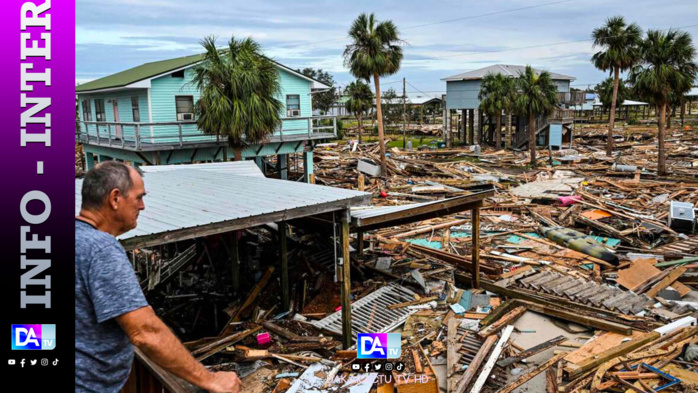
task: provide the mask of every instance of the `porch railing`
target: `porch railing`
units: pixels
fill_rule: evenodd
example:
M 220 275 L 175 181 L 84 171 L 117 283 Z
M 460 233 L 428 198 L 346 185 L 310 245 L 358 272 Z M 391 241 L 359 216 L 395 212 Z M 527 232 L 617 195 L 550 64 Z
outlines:
M 156 150 L 163 147 L 177 147 L 226 144 L 228 140 L 223 136 L 216 134 L 206 134 L 197 128 L 195 121 L 168 122 L 107 122 L 85 121 L 77 120 L 75 129 L 76 141 L 84 144 L 101 145 L 132 150 Z M 295 117 L 282 119 L 282 127 L 267 138 L 266 142 L 278 142 L 333 138 L 337 136 L 337 120 L 335 116 L 312 116 L 310 117 Z
M 579 105 L 584 103 L 586 98 L 586 91 L 572 91 L 570 92 L 557 92 L 557 100 L 559 104 L 570 105 Z
M 541 115 L 537 116 L 535 120 L 535 129 L 536 135 L 545 127 L 552 123 L 571 123 L 574 119 L 574 110 L 568 109 L 556 108 L 549 116 Z M 528 122 L 526 121 L 521 130 L 517 130 L 513 137 L 514 139 L 514 146 L 519 147 L 523 145 L 529 141 L 529 137 Z

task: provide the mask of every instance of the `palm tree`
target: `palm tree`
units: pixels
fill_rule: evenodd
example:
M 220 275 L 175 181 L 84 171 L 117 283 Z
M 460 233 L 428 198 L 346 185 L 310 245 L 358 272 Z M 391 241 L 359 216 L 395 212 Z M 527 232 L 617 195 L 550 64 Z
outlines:
M 370 110 L 373 104 L 373 94 L 368 85 L 360 80 L 356 80 L 348 85 L 345 92 L 349 97 L 345 104 L 346 110 L 356 116 L 358 124 L 358 133 L 359 143 L 361 143 L 362 135 L 362 121 L 364 113 Z
M 242 158 L 239 147 L 246 143 L 255 143 L 263 140 L 280 128 L 283 103 L 277 98 L 280 94 L 280 83 L 278 70 L 271 60 L 262 55 L 260 45 L 250 38 L 239 40 L 231 37 L 227 48 L 220 50 L 216 48 L 214 35 L 202 39 L 201 44 L 206 50 L 203 61 L 195 67 L 192 82 L 199 90 L 201 94 L 195 106 L 198 128 L 206 133 L 221 134 L 228 137 L 229 144 L 235 148 L 236 161 Z
M 385 149 L 379 77 L 395 74 L 399 70 L 403 55 L 399 33 L 397 27 L 389 20 L 379 22 L 375 20 L 373 12 L 369 15 L 362 13 L 353 23 L 348 32 L 349 37 L 354 41 L 347 46 L 344 52 L 345 63 L 355 77 L 369 81 L 373 78 L 375 87 L 378 127 L 381 161 L 381 175 L 385 176 L 386 172 Z
M 658 124 L 658 175 L 666 175 L 664 132 L 666 118 L 667 106 L 671 101 L 672 95 L 681 95 L 690 90 L 698 73 L 698 66 L 695 62 L 696 51 L 690 34 L 672 29 L 665 33 L 653 30 L 648 30 L 646 38 L 641 44 L 642 57 L 640 63 L 631 69 L 629 78 L 635 91 L 641 92 L 641 96 L 649 98 L 651 103 L 657 105 L 659 109 Z
M 517 84 L 515 79 L 511 78 L 506 78 L 506 84 L 505 88 L 507 95 L 507 99 L 504 101 L 505 105 L 504 109 L 507 117 L 506 124 L 506 134 L 505 149 L 511 149 L 512 141 L 511 124 L 512 116 L 512 112 L 516 109 L 515 104 L 518 97 Z
M 487 73 L 484 77 L 481 83 L 478 97 L 480 101 L 480 109 L 490 116 L 494 116 L 496 121 L 495 136 L 495 145 L 498 150 L 501 146 L 501 122 L 502 111 L 508 107 L 508 101 L 510 97 L 509 88 L 509 78 L 502 74 L 494 73 Z
M 530 163 L 532 167 L 536 167 L 536 133 L 535 120 L 538 115 L 547 115 L 555 109 L 557 98 L 557 88 L 553 83 L 549 72 L 543 70 L 538 76 L 530 65 L 527 65 L 524 72 L 520 73 L 517 79 L 518 96 L 516 100 L 515 105 L 519 113 L 528 116 L 529 145 L 530 149 Z
M 594 29 L 592 35 L 594 46 L 602 47 L 602 51 L 598 52 L 592 56 L 592 62 L 599 70 L 612 72 L 614 80 L 613 94 L 610 111 L 606 155 L 611 157 L 613 149 L 613 132 L 615 117 L 616 102 L 620 76 L 620 72 L 628 70 L 638 62 L 640 55 L 639 47 L 641 42 L 642 32 L 639 26 L 634 23 L 627 25 L 622 16 L 616 16 L 607 19 L 606 24 L 599 28 Z

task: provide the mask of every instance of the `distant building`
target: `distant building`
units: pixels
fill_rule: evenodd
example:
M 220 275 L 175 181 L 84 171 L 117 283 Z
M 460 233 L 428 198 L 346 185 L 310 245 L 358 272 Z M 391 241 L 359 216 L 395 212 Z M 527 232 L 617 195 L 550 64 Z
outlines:
M 494 142 L 494 133 L 493 119 L 488 119 L 479 111 L 480 101 L 478 97 L 483 77 L 489 74 L 499 74 L 514 78 L 525 71 L 526 66 L 518 65 L 495 64 L 490 66 L 458 74 L 441 79 L 446 82 L 446 111 L 461 111 L 459 131 L 463 133 L 461 140 L 465 139 L 466 128 L 475 129 L 474 134 L 479 134 L 478 142 L 471 135 L 468 144 L 487 142 Z M 570 86 L 575 77 L 557 73 L 550 72 L 552 80 L 557 88 L 558 93 L 557 100 L 560 108 L 548 117 L 541 116 L 536 122 L 537 144 L 546 145 L 562 146 L 562 143 L 571 141 L 571 132 L 573 121 L 573 112 L 566 109 L 570 106 L 583 103 L 585 99 L 585 93 L 580 91 L 572 91 Z M 522 147 L 528 143 L 528 120 L 515 115 L 513 122 L 515 129 L 512 143 L 514 147 Z M 448 115 L 445 120 L 449 129 L 453 128 Z M 536 74 L 541 74 L 542 70 L 534 69 Z M 481 131 L 488 125 L 487 133 Z

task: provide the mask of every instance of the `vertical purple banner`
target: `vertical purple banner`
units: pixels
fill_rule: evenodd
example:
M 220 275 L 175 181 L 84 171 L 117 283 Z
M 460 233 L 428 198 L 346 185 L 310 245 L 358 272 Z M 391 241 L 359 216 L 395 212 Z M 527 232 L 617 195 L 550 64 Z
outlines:
M 0 158 L 4 177 L 0 210 L 0 247 L 3 263 L 1 275 L 3 298 L 2 326 L 11 342 L 1 343 L 3 375 L 20 378 L 21 390 L 36 391 L 72 391 L 74 384 L 74 190 L 75 60 L 75 5 L 73 0 L 4 0 L 2 7 L 0 30 L 3 41 L 0 99 L 3 114 L 0 135 L 0 145 L 3 149 Z

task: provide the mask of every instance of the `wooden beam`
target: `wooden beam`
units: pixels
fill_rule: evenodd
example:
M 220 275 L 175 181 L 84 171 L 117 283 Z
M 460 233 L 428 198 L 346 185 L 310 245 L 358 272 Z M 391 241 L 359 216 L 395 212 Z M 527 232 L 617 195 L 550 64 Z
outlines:
M 234 292 L 238 291 L 240 287 L 240 265 L 239 250 L 238 237 L 241 233 L 238 231 L 232 231 L 231 234 L 231 240 L 230 253 L 232 265 L 231 264 L 232 276 L 232 288 Z
M 480 285 L 480 272 L 479 249 L 480 225 L 480 204 L 471 210 L 472 228 L 472 246 L 471 269 L 471 278 L 472 288 L 478 289 Z
M 675 281 L 682 275 L 686 272 L 687 268 L 684 266 L 676 268 L 672 271 L 658 283 L 646 292 L 646 294 L 649 298 L 654 299 L 660 291 L 671 285 Z
M 284 220 L 278 223 L 278 230 L 280 253 L 281 276 L 282 298 L 282 311 L 289 311 L 290 305 L 290 288 L 288 266 L 288 264 L 287 231 L 288 233 L 287 224 Z
M 544 314 L 583 325 L 593 327 L 599 329 L 611 331 L 626 335 L 632 334 L 632 329 L 624 325 L 598 318 L 588 316 L 572 310 L 568 310 L 561 307 L 555 307 L 524 300 L 518 300 L 519 304 L 524 305 L 528 310 Z
M 503 330 L 502 335 L 496 345 L 482 371 L 479 375 L 478 378 L 469 393 L 479 393 L 484 386 L 494 366 L 504 347 L 508 342 L 510 336 L 515 326 L 509 325 Z
M 570 379 L 573 379 L 581 374 L 594 368 L 608 361 L 608 360 L 617 358 L 626 354 L 646 344 L 655 340 L 660 337 L 660 333 L 653 331 L 646 334 L 634 340 L 628 341 L 593 356 L 579 363 L 570 363 L 565 367 L 565 371 L 567 371 Z
M 363 251 L 365 247 L 364 242 L 364 231 L 360 230 L 356 232 L 357 234 L 357 255 L 361 257 L 362 255 L 363 257 Z
M 350 292 L 351 294 L 351 283 L 350 270 L 351 266 L 349 244 L 349 228 L 350 214 L 348 209 L 341 212 L 341 237 L 342 277 L 341 289 L 342 321 L 342 343 L 345 350 L 352 346 L 351 311 Z
M 498 320 L 492 324 L 480 330 L 478 334 L 481 338 L 485 338 L 491 335 L 498 333 L 502 328 L 516 320 L 526 312 L 526 308 L 522 306 L 518 306 L 503 316 Z
M 228 323 L 221 333 L 221 336 L 229 334 L 232 329 L 231 322 L 238 322 L 243 312 L 254 302 L 261 291 L 266 285 L 274 271 L 274 267 L 270 266 L 257 284 L 253 289 L 248 296 L 246 300 L 235 315 L 231 319 L 230 323 Z
M 499 393 L 510 393 L 542 372 L 546 370 L 559 361 L 566 355 L 566 353 L 562 353 L 555 356 L 524 375 L 520 377 L 514 381 L 509 383 L 502 389 L 496 392 Z
M 547 349 L 557 345 L 562 342 L 566 340 L 566 337 L 562 335 L 537 345 L 519 353 L 515 356 L 503 359 L 497 362 L 497 366 L 506 367 L 514 363 L 519 362 L 524 359 L 526 359 Z

